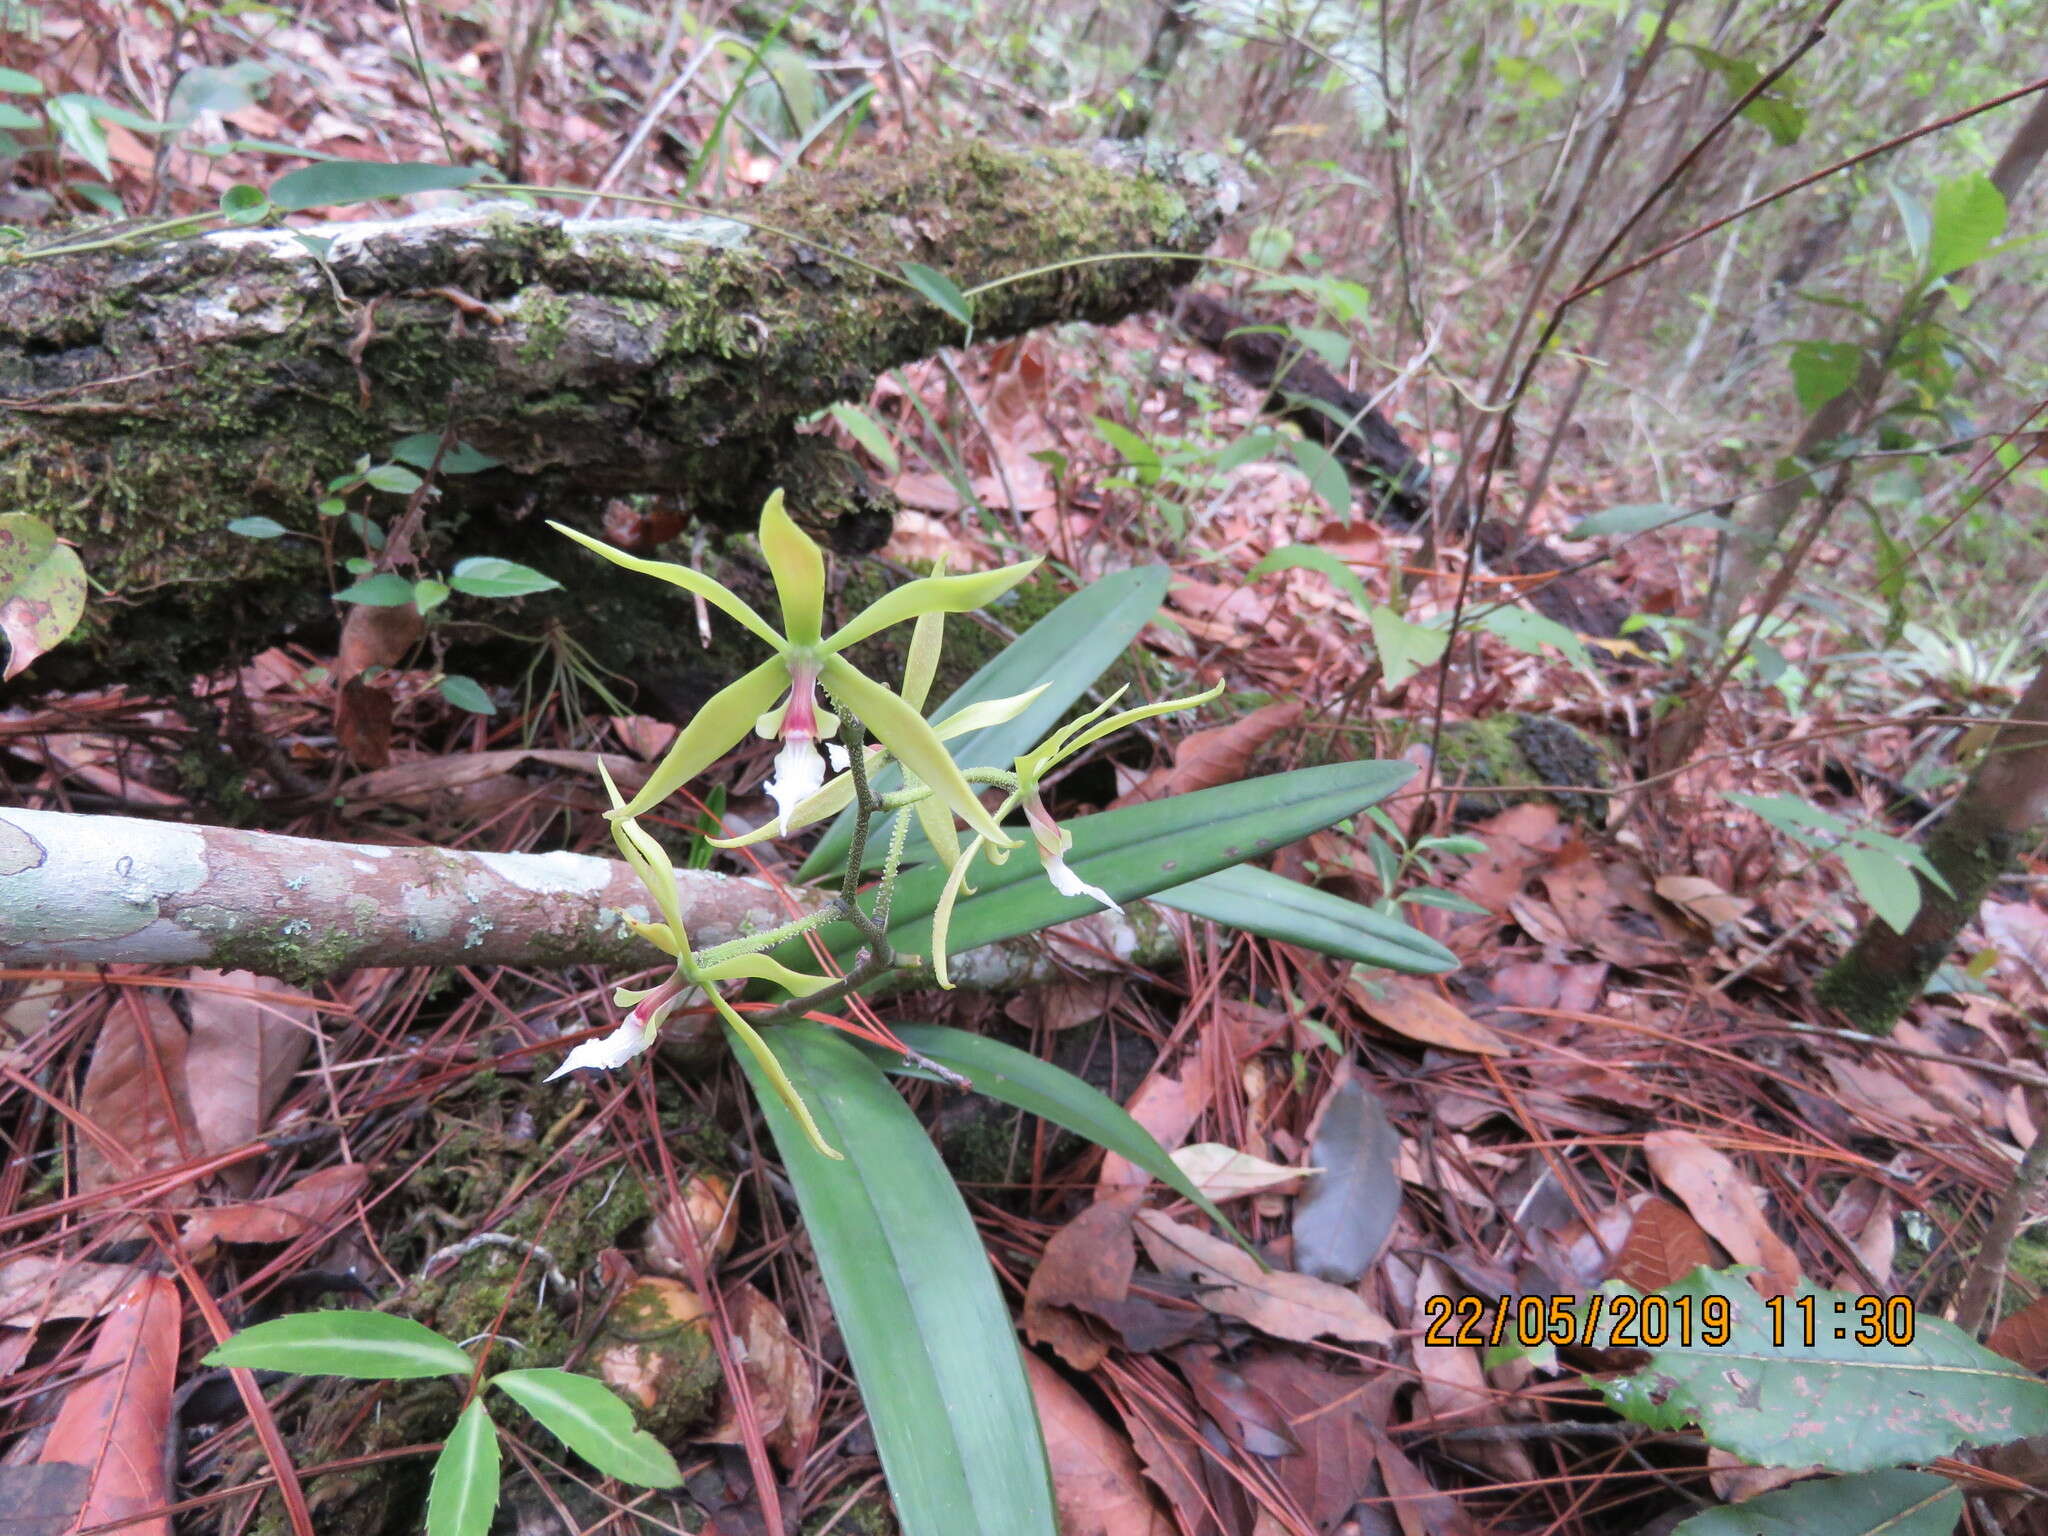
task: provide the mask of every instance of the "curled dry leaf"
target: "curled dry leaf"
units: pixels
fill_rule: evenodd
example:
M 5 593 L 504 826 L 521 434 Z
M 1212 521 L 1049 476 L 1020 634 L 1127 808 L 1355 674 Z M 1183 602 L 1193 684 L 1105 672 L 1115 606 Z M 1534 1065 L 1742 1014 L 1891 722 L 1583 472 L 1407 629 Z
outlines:
M 740 1284 L 723 1292 L 735 1347 L 752 1398 L 753 1410 L 767 1444 L 787 1470 L 801 1465 L 818 1435 L 819 1391 L 812 1360 L 789 1327 L 781 1308 L 751 1284 Z M 723 1444 L 742 1444 L 737 1413 L 728 1400 L 717 1424 L 700 1438 Z
M 0 1325 L 31 1326 L 45 1320 L 74 1320 L 97 1317 L 127 1293 L 138 1277 L 131 1266 L 31 1255 L 0 1264 Z
M 1427 983 L 1398 975 L 1375 976 L 1354 968 L 1345 984 L 1347 993 L 1368 1016 L 1389 1029 L 1418 1042 L 1489 1056 L 1508 1055 L 1511 1049 L 1500 1034 L 1474 1020 Z
M 1431 1419 L 1440 1423 L 1447 1420 L 1462 1428 L 1503 1423 L 1495 1394 L 1489 1389 L 1477 1349 L 1464 1345 L 1432 1343 L 1428 1323 L 1431 1301 L 1454 1301 L 1445 1269 L 1434 1259 L 1422 1263 L 1416 1289 L 1414 1360 Z M 1459 1451 L 1488 1468 L 1504 1481 L 1517 1482 L 1534 1478 L 1536 1471 L 1525 1447 L 1512 1441 L 1494 1442 L 1481 1440 L 1460 1442 Z
M 693 1174 L 684 1184 L 679 1199 L 663 1198 L 651 1220 L 645 1254 L 647 1268 L 677 1278 L 687 1278 L 692 1272 L 690 1245 L 694 1242 L 703 1264 L 714 1266 L 730 1254 L 737 1234 L 737 1193 L 725 1179 L 709 1174 Z
M 1150 1492 L 1130 1440 L 1113 1430 L 1056 1370 L 1027 1350 L 1023 1358 L 1046 1444 L 1062 1536 L 1172 1536 L 1173 1527 Z
M 1299 700 L 1265 705 L 1228 724 L 1191 733 L 1174 747 L 1174 767 L 1153 772 L 1129 794 L 1120 798 L 1119 805 L 1140 803 L 1236 782 L 1246 778 L 1259 751 L 1276 736 L 1296 725 L 1305 707 Z
M 1379 1101 L 1346 1066 L 1319 1108 L 1310 1130 L 1309 1158 L 1322 1170 L 1310 1181 L 1295 1210 L 1293 1228 L 1296 1264 L 1303 1272 L 1333 1283 L 1354 1284 L 1376 1260 L 1399 1211 L 1403 1187 L 1398 1168 L 1402 1143 Z
M 1387 1343 L 1393 1336 L 1389 1321 L 1354 1292 L 1307 1275 L 1280 1270 L 1262 1271 L 1253 1259 L 1231 1243 L 1148 1210 L 1137 1217 L 1139 1237 L 1152 1263 L 1163 1272 L 1197 1284 L 1199 1300 L 1207 1310 L 1239 1319 L 1272 1336 L 1302 1342 L 1327 1336 L 1357 1342 Z
M 206 985 L 191 987 L 184 994 L 191 1027 L 185 1065 L 187 1090 L 203 1150 L 210 1153 L 240 1147 L 264 1134 L 312 1046 L 316 1015 L 296 987 L 246 971 L 191 971 L 189 979 Z M 221 1177 L 232 1193 L 246 1194 L 252 1191 L 261 1166 L 253 1161 L 228 1169 Z
M 171 1406 L 180 1345 L 180 1300 L 174 1283 L 162 1275 L 142 1276 L 102 1322 L 79 1383 L 66 1394 L 40 1456 L 42 1463 L 79 1463 L 94 1469 L 79 1523 L 83 1529 L 140 1515 L 170 1503 L 166 1450 L 172 1430 Z M 171 1518 L 161 1515 L 127 1524 L 125 1530 L 137 1536 L 171 1536 Z
M 1986 1340 L 1987 1347 L 1995 1352 L 2037 1371 L 2048 1369 L 2048 1297 L 2042 1297 L 2010 1314 L 1998 1323 Z
M 183 1234 L 184 1247 L 194 1251 L 214 1242 L 256 1244 L 289 1242 L 321 1228 L 356 1201 L 368 1182 L 367 1165 L 352 1163 L 316 1170 L 276 1196 L 197 1210 L 187 1219 Z
M 1104 1332 L 1083 1314 L 1101 1315 L 1103 1309 L 1117 1307 L 1127 1299 L 1136 1259 L 1130 1224 L 1144 1191 L 1132 1188 L 1096 1201 L 1051 1237 L 1028 1285 L 1022 1315 L 1027 1337 L 1035 1344 L 1050 1344 L 1075 1370 L 1092 1371 L 1107 1357 L 1109 1342 Z
M 1187 1062 L 1178 1078 L 1158 1072 L 1147 1078 L 1128 1103 L 1127 1111 L 1168 1151 L 1178 1146 L 1212 1099 L 1212 1084 L 1198 1057 Z M 1152 1176 L 1115 1153 L 1106 1155 L 1097 1183 L 1098 1198 L 1105 1198 L 1121 1188 L 1148 1186 Z
M 1180 1148 L 1171 1154 L 1174 1161 L 1203 1194 L 1216 1201 L 1239 1199 L 1267 1192 L 1291 1192 L 1305 1177 L 1323 1171 L 1317 1168 L 1289 1167 L 1216 1143 L 1200 1143 Z
M 187 1032 L 163 994 L 138 988 L 122 988 L 111 1003 L 80 1090 L 79 1115 L 91 1128 L 78 1130 L 78 1186 L 85 1191 L 99 1190 L 137 1175 L 173 1168 L 193 1159 L 203 1148 L 187 1092 Z
M 1760 1266 L 1767 1281 L 1786 1293 L 1795 1287 L 1800 1272 L 1797 1256 L 1770 1226 L 1756 1192 L 1731 1159 L 1688 1131 L 1657 1131 L 1644 1136 L 1645 1153 L 1658 1180 L 1679 1196 L 1700 1226 L 1724 1246 L 1737 1263 Z

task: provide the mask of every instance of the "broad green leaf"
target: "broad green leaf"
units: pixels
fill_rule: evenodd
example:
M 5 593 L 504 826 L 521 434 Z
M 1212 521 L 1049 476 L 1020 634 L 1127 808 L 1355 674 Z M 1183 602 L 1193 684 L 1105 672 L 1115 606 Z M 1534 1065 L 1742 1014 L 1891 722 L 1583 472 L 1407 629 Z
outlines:
M 1918 878 L 1910 867 L 1888 852 L 1860 845 L 1848 845 L 1839 850 L 1842 862 L 1865 903 L 1896 933 L 1903 934 L 1922 905 Z
M 635 1425 L 631 1408 L 607 1386 L 594 1378 L 551 1367 L 508 1371 L 491 1378 L 490 1385 L 509 1396 L 566 1445 L 602 1473 L 641 1487 L 677 1487 L 684 1481 L 672 1455 L 656 1438 Z
M 42 119 L 34 113 L 8 103 L 0 103 L 0 130 L 28 132 L 38 131 L 42 125 Z
M 392 572 L 383 572 L 368 576 L 335 594 L 336 601 L 379 607 L 395 607 L 412 602 L 413 584 Z
M 900 470 L 900 458 L 887 432 L 864 410 L 851 404 L 839 403 L 829 407 L 829 414 L 876 462 L 888 475 L 895 476 Z
M 1119 903 L 1152 895 L 1270 852 L 1380 801 L 1410 779 L 1415 768 L 1405 763 L 1364 762 L 1335 764 L 1254 779 L 1063 822 L 1073 838 L 1066 862 L 1079 879 L 1107 890 Z M 948 951 L 953 954 L 1101 911 L 1090 898 L 1062 896 L 1050 885 L 1032 848 L 1023 848 L 1001 865 L 980 865 L 974 872 L 976 891 L 958 900 L 948 932 Z M 939 865 L 925 865 L 902 876 L 895 891 L 890 937 L 899 949 L 913 953 L 931 949 L 932 916 L 949 873 Z M 858 936 L 843 927 L 833 930 L 835 944 L 851 953 Z M 779 958 L 801 967 L 800 945 Z
M 1374 604 L 1360 577 L 1338 557 L 1319 547 L 1291 544 L 1275 548 L 1257 562 L 1247 573 L 1247 578 L 1255 578 L 1279 569 L 1300 568 L 1312 570 L 1327 577 L 1349 596 L 1362 613 L 1369 613 Z
M 1374 646 L 1381 664 L 1385 685 L 1391 688 L 1400 686 L 1422 668 L 1440 660 L 1449 645 L 1449 631 L 1410 621 L 1386 604 L 1374 604 L 1367 610 Z
M 433 1467 L 427 1510 L 427 1536 L 487 1536 L 498 1501 L 501 1471 L 496 1429 L 480 1396 L 472 1399 L 459 1417 Z
M 491 717 L 497 713 L 496 706 L 485 689 L 473 679 L 465 675 L 453 674 L 441 677 L 437 686 L 440 693 L 451 704 L 468 712 Z
M 90 96 L 68 93 L 50 99 L 45 110 L 62 143 L 90 165 L 104 180 L 111 180 L 113 174 L 106 136 L 97 111 L 103 104 Z
M 1040 684 L 1048 685 L 1028 708 L 1011 720 L 954 738 L 949 744 L 955 760 L 964 768 L 1009 767 L 1014 758 L 1040 741 L 1096 680 L 1127 649 L 1157 611 L 1169 584 L 1168 568 L 1155 564 L 1109 575 L 1071 595 L 973 675 L 927 717 L 939 722 L 974 704 L 1027 692 Z M 843 867 L 854 821 L 849 811 L 833 824 L 801 867 L 798 878 L 808 880 Z M 929 842 L 914 832 L 906 857 L 913 865 L 932 857 Z M 901 774 L 892 764 L 876 776 L 876 788 L 885 792 L 901 786 Z M 870 838 L 868 862 L 880 866 L 887 837 Z
M 452 591 L 446 583 L 434 578 L 421 578 L 415 581 L 413 588 L 413 606 L 423 615 L 432 611 L 446 601 Z
M 1837 837 L 1847 835 L 1848 824 L 1833 814 L 1791 796 L 1759 796 L 1746 793 L 1723 791 L 1723 798 L 1756 814 L 1781 831 L 1802 841 L 1812 843 L 1811 832 L 1818 832 Z
M 1285 225 L 1263 222 L 1252 230 L 1247 239 L 1246 257 L 1251 263 L 1261 268 L 1276 269 L 1287 259 L 1295 243 L 1294 235 Z
M 1132 469 L 1139 483 L 1148 485 L 1157 481 L 1162 471 L 1162 460 L 1156 449 L 1140 434 L 1121 424 L 1103 417 L 1095 417 L 1092 422 L 1099 434 L 1114 447 Z
M 272 71 L 260 63 L 244 61 L 220 66 L 199 66 L 188 69 L 179 76 L 166 109 L 166 121 L 176 128 L 188 125 L 203 112 L 231 113 L 255 105 L 257 90 L 269 80 Z
M 1458 960 L 1448 949 L 1399 920 L 1352 901 L 1253 866 L 1238 864 L 1189 883 L 1157 892 L 1151 898 L 1155 903 L 1245 931 L 1371 966 L 1417 974 L 1435 974 L 1457 969 Z
M 962 325 L 971 329 L 974 323 L 972 303 L 949 276 L 921 263 L 903 262 L 900 268 L 907 282 L 918 292 Z
M 22 71 L 10 68 L 0 68 L 0 94 L 42 95 L 45 88 L 37 78 Z
M 496 557 L 475 556 L 459 561 L 449 575 L 448 584 L 455 590 L 471 596 L 489 598 L 512 598 L 560 588 L 560 582 L 529 567 Z
M 254 223 L 266 217 L 272 207 L 262 189 L 246 184 L 235 184 L 224 190 L 219 199 L 221 213 L 236 223 Z
M 420 476 L 404 466 L 393 463 L 375 465 L 363 474 L 363 481 L 375 489 L 389 493 L 409 496 L 420 488 L 424 482 Z
M 282 537 L 289 531 L 279 522 L 266 516 L 250 516 L 233 520 L 226 525 L 227 531 L 245 537 L 266 540 Z
M 1544 646 L 1552 647 L 1581 667 L 1590 669 L 1592 664 L 1584 642 L 1576 632 L 1548 616 L 1515 604 L 1511 604 L 1486 611 L 1476 622 L 1476 626 L 1501 638 L 1526 653 L 1539 654 Z
M 1863 360 L 1862 349 L 1850 343 L 1823 341 L 1802 341 L 1793 347 L 1788 361 L 1800 407 L 1810 415 L 1851 387 L 1856 380 Z
M 1289 442 L 1289 450 L 1297 465 L 1308 479 L 1312 489 L 1333 515 L 1348 523 L 1351 517 L 1351 487 L 1345 468 L 1326 447 L 1305 438 L 1295 438 Z
M 442 434 L 434 432 L 424 432 L 411 435 L 396 442 L 390 450 L 392 459 L 425 470 L 435 468 L 437 454 L 439 459 L 438 473 L 461 475 L 478 473 L 500 465 L 504 461 L 484 453 L 459 439 L 441 451 Z
M 430 191 L 459 189 L 475 183 L 483 173 L 478 169 L 426 163 L 399 164 L 351 160 L 330 160 L 295 170 L 280 178 L 271 189 L 271 202 L 287 212 L 403 197 Z
M 1742 109 L 1741 116 L 1764 127 L 1778 146 L 1785 147 L 1797 142 L 1805 127 L 1805 113 L 1794 102 L 1785 84 L 1765 91 Z M 1762 77 L 1762 70 L 1751 62 L 1691 44 L 1680 44 L 1723 78 L 1732 98 L 1738 99 L 1752 89 Z
M 924 1129 L 874 1063 L 848 1040 L 801 1022 L 770 1030 L 771 1047 L 845 1160 L 819 1156 L 753 1061 L 740 1056 L 788 1172 L 867 1410 L 904 1536 L 1056 1536 L 1058 1525 L 1038 1418 L 1018 1353 L 1014 1327 L 971 1217 Z
M 9 653 L 0 678 L 11 679 L 70 634 L 83 616 L 87 592 L 86 574 L 78 554 L 39 519 L 26 513 L 0 513 L 0 633 L 8 641 Z
M 1935 193 L 1931 211 L 1931 231 L 1928 243 L 1928 269 L 1931 276 L 1941 277 L 1977 262 L 2004 232 L 2008 211 L 2004 196 L 1988 177 L 1979 172 L 1972 172 L 1944 183 Z
M 331 1375 L 363 1380 L 415 1379 L 449 1374 L 468 1376 L 475 1364 L 464 1350 L 416 1321 L 387 1313 L 343 1309 L 291 1314 L 239 1332 L 205 1356 L 202 1363 L 214 1366 L 272 1370 L 304 1375 Z
M 1636 1421 L 1666 1425 L 1695 1421 L 1709 1444 L 1758 1465 L 1816 1464 L 1835 1472 L 1865 1472 L 1945 1457 L 1961 1446 L 2000 1444 L 2048 1431 L 2048 1384 L 2025 1367 L 1986 1350 L 1945 1319 L 1915 1314 L 1910 1344 L 1858 1342 L 1865 1319 L 1852 1293 L 1814 1290 L 1805 1281 L 1775 1317 L 1740 1270 L 1700 1270 L 1656 1294 L 1672 1302 L 1668 1345 L 1649 1348 L 1649 1365 L 1633 1376 L 1595 1383 L 1613 1409 Z M 1726 1305 L 1727 1343 L 1710 1345 L 1708 1298 Z M 1803 1297 L 1812 1297 L 1812 1343 L 1807 1342 Z
M 1563 537 L 1575 541 L 1601 536 L 1630 535 L 1655 530 L 1660 531 L 1678 528 L 1702 528 L 1724 531 L 1731 526 L 1725 517 L 1703 509 L 1689 510 L 1663 503 L 1616 506 L 1582 519 Z
M 1197 1206 L 1235 1240 L 1250 1249 L 1218 1207 L 1199 1190 L 1156 1139 L 1121 1106 L 1082 1079 L 1042 1059 L 991 1038 L 939 1025 L 896 1025 L 899 1037 L 922 1055 L 967 1077 L 976 1091 L 1051 1122 L 1127 1159 Z M 904 1065 L 890 1059 L 890 1070 Z
M 1888 185 L 1889 192 L 1900 214 L 1910 253 L 1916 265 L 1924 264 L 1928 248 L 1932 225 L 1930 212 L 1926 204 L 1893 182 Z
M 1683 1521 L 1672 1536 L 1952 1536 L 1963 1511 L 1962 1491 L 1954 1482 L 1929 1474 L 1901 1468 L 1852 1476 L 1810 1480 L 1742 1501 L 1739 1505 L 1709 1510 Z

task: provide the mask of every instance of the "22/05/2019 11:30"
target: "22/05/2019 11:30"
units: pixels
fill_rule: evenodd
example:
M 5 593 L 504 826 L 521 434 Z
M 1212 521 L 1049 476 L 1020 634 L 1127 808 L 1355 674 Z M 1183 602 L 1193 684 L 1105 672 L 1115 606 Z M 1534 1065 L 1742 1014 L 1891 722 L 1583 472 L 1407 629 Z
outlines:
M 1722 1349 L 1735 1343 L 1735 1319 L 1727 1296 L 1597 1294 L 1583 1299 L 1566 1296 L 1431 1297 L 1427 1302 L 1424 1342 L 1430 1346 L 1632 1348 Z M 1754 1342 L 1778 1349 L 1822 1347 L 1831 1342 L 1870 1348 L 1911 1346 L 1916 1318 L 1909 1298 L 1870 1295 L 1819 1298 L 1809 1295 L 1764 1297 L 1763 1336 Z

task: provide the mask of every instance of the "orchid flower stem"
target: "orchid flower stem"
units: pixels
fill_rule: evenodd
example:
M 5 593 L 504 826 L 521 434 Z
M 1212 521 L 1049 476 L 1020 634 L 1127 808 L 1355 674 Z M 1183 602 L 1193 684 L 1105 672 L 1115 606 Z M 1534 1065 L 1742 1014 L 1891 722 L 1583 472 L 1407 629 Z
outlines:
M 845 906 L 855 907 L 864 852 L 877 802 L 866 772 L 864 724 L 849 710 L 841 710 L 841 738 L 848 754 L 848 770 L 853 784 L 855 820 L 850 848 L 841 885 L 841 901 Z
M 894 820 L 876 900 L 874 919 L 876 926 L 886 933 L 890 919 L 890 905 L 906 846 L 911 823 L 911 817 L 899 813 Z
M 821 907 L 797 919 L 772 929 L 734 939 L 694 954 L 694 961 L 699 967 L 708 968 L 744 955 L 764 953 L 823 925 L 837 915 L 831 908 Z

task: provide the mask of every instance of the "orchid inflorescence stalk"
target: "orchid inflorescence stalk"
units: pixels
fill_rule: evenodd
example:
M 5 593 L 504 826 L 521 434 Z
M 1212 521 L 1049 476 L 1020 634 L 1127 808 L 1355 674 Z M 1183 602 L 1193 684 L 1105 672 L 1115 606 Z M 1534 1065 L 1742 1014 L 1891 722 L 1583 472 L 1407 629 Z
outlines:
M 1054 768 L 1095 742 L 1135 722 L 1209 701 L 1221 690 L 1109 714 L 1121 691 L 1015 759 L 1013 771 L 959 768 L 945 742 L 1017 718 L 1045 689 L 976 704 L 929 724 L 921 713 L 937 668 L 945 615 L 983 607 L 1033 573 L 1038 559 L 979 574 L 933 575 L 894 588 L 830 635 L 824 635 L 825 563 L 820 547 L 788 516 L 778 490 L 763 507 L 758 538 L 777 592 L 783 623 L 779 631 L 725 585 L 687 566 L 633 556 L 558 523 L 551 526 L 615 564 L 667 581 L 721 610 L 773 649 L 774 656 L 716 693 L 687 724 L 641 790 L 626 801 L 605 773 L 614 840 L 649 892 L 661 922 L 628 920 L 635 932 L 676 961 L 669 978 L 649 989 L 617 991 L 614 1002 L 629 1010 L 616 1031 L 576 1046 L 552 1076 L 583 1068 L 616 1068 L 652 1046 L 661 1024 L 692 992 L 701 992 L 763 1071 L 821 1153 L 837 1158 L 760 1033 L 718 990 L 718 982 L 737 979 L 772 982 L 797 1000 L 759 1017 L 766 1024 L 847 995 L 896 962 L 886 937 L 888 900 L 905 848 L 909 820 L 896 816 L 873 913 L 854 901 L 870 817 L 877 812 L 910 811 L 950 876 L 934 917 L 932 963 L 940 985 L 951 985 L 946 962 L 947 925 L 976 857 L 1002 862 L 1018 844 L 1001 822 L 1021 807 L 1046 874 L 1059 892 L 1121 911 L 1111 894 L 1081 879 L 1066 862 L 1072 835 L 1056 825 L 1042 800 L 1041 783 Z M 711 843 L 729 849 L 788 834 L 855 807 L 856 837 L 839 897 L 791 924 L 696 953 L 689 945 L 674 864 L 637 820 L 743 740 L 750 730 L 781 742 L 768 788 L 777 818 L 752 833 Z M 852 974 L 836 978 L 799 973 L 767 957 L 767 951 L 834 918 L 854 925 L 866 946 Z M 906 620 L 915 622 L 902 685 L 893 691 L 866 676 L 841 653 L 856 642 Z M 877 795 L 871 776 L 892 759 L 904 774 L 903 790 Z M 1006 796 L 993 814 L 977 797 L 977 785 L 996 785 Z M 845 717 L 819 707 L 820 686 Z M 955 819 L 974 835 L 963 850 Z M 835 771 L 828 777 L 822 741 Z

